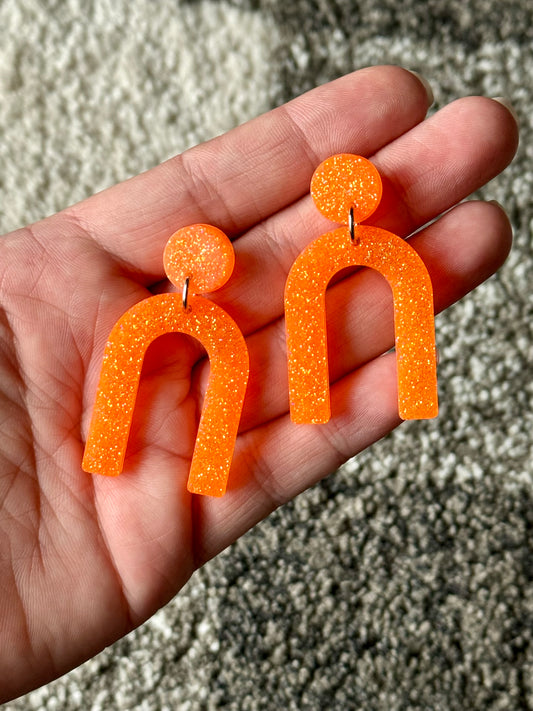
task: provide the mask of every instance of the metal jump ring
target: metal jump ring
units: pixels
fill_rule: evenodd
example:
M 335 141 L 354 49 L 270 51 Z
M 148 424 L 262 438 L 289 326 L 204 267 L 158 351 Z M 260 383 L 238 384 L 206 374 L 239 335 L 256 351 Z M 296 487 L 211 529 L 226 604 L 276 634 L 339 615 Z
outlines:
M 185 311 L 188 307 L 188 297 L 189 287 L 190 277 L 186 277 L 183 288 L 182 295 L 182 300 L 183 308 Z
M 349 213 L 349 229 L 351 241 L 356 245 L 360 244 L 359 243 L 359 238 L 355 238 L 355 227 L 356 225 L 354 217 L 354 207 L 351 205 Z

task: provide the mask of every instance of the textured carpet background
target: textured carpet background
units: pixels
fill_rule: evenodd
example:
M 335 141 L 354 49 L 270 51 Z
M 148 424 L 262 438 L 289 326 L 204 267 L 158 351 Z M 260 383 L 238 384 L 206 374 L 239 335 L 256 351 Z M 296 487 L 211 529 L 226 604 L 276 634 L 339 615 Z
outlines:
M 4 231 L 42 217 L 264 111 L 317 84 L 361 66 L 391 62 L 421 71 L 432 82 L 437 108 L 453 98 L 478 93 L 511 99 L 523 124 L 519 156 L 508 171 L 484 190 L 483 197 L 499 200 L 509 211 L 516 235 L 513 253 L 500 273 L 437 321 L 441 414 L 437 421 L 407 424 L 268 519 L 198 573 L 182 593 L 146 625 L 67 676 L 8 705 L 5 709 L 131 709 L 228 710 L 290 709 L 439 709 L 533 709 L 533 527 L 532 402 L 533 60 L 533 5 L 527 0 L 224 0 L 159 0 L 0 0 L 0 229 Z

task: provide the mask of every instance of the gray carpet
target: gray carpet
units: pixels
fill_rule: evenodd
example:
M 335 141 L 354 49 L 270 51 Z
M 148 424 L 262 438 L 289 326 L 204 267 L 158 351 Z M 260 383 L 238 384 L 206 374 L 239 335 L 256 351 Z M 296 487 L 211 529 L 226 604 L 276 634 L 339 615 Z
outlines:
M 532 274 L 533 186 L 533 6 L 529 0 L 209 0 L 0 0 L 0 226 L 3 232 L 50 213 L 229 128 L 313 86 L 364 65 L 393 62 L 421 71 L 432 82 L 438 108 L 453 98 L 471 94 L 509 97 L 523 122 L 519 155 L 510 169 L 482 192 L 506 206 L 516 233 L 512 255 L 498 275 L 437 320 L 441 413 L 437 421 L 408 423 L 265 521 L 197 574 L 180 595 L 139 630 L 63 678 L 4 707 L 13 710 L 176 709 L 180 711 L 310 709 L 420 710 L 533 708 L 533 466 L 531 462 L 533 321 Z

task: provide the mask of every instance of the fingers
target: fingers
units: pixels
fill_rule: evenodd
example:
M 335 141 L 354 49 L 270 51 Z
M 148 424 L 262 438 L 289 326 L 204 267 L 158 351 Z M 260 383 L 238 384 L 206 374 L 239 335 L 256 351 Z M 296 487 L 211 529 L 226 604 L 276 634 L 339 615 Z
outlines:
M 416 229 L 480 188 L 504 169 L 515 154 L 518 142 L 518 129 L 516 121 L 508 109 L 497 101 L 480 97 L 469 97 L 458 100 L 442 109 L 433 117 L 399 138 L 391 145 L 382 149 L 372 158 L 384 178 L 384 193 L 380 207 L 372 217 L 371 222 L 404 236 Z
M 511 244 L 511 229 L 505 213 L 495 203 L 469 202 L 460 205 L 411 239 L 410 244 L 418 251 L 430 273 L 433 286 L 436 312 L 440 311 L 461 298 L 491 275 L 505 260 Z M 391 290 L 384 278 L 375 271 L 366 269 L 359 271 L 328 289 L 327 301 L 328 344 L 330 368 L 330 380 L 334 382 L 392 347 L 394 343 L 393 311 Z M 248 338 L 251 368 L 247 397 L 241 423 L 241 430 L 245 431 L 279 416 L 288 410 L 285 322 L 281 318 Z
M 429 101 L 425 88 L 416 76 L 406 70 L 390 66 L 364 69 L 320 87 L 271 112 L 203 145 L 196 147 L 150 171 L 100 194 L 66 211 L 70 218 L 110 252 L 134 267 L 152 274 L 161 274 L 161 255 L 166 240 L 178 227 L 197 222 L 210 222 L 231 235 L 240 233 L 298 199 L 308 191 L 310 178 L 316 166 L 330 154 L 345 150 L 347 146 L 362 154 L 371 154 L 424 119 Z
M 516 123 L 507 109 L 494 100 L 473 97 L 457 101 L 420 124 L 381 150 L 374 159 L 380 169 L 385 171 L 383 206 L 368 221 L 404 237 L 469 195 L 500 172 L 511 160 L 516 149 L 517 137 Z M 242 329 L 249 334 L 283 313 L 283 291 L 288 272 L 295 258 L 312 239 L 334 226 L 319 214 L 310 197 L 306 196 L 253 229 L 236 242 L 237 257 L 235 272 L 227 287 L 216 295 L 217 302 L 231 311 Z

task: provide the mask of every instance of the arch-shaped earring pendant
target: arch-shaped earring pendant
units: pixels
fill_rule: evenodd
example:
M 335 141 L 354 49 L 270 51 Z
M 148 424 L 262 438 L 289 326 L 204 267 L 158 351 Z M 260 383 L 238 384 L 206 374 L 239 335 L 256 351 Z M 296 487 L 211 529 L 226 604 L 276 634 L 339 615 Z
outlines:
M 319 211 L 333 221 L 346 225 L 319 237 L 298 256 L 289 273 L 285 293 L 285 310 L 288 354 L 289 388 L 291 419 L 297 423 L 326 423 L 330 417 L 330 403 L 326 324 L 325 292 L 330 279 L 344 267 L 365 266 L 375 269 L 385 277 L 392 289 L 394 308 L 395 342 L 397 361 L 399 414 L 402 419 L 423 419 L 437 417 L 438 410 L 433 298 L 431 281 L 425 265 L 415 250 L 401 238 L 381 228 L 357 224 L 370 216 L 379 204 L 382 193 L 381 178 L 375 166 L 363 157 L 347 154 L 329 157 L 315 171 L 311 184 L 311 194 Z
M 234 265 L 234 252 L 231 243 L 224 233 L 212 226 L 199 224 L 181 229 L 170 238 L 165 249 L 164 266 L 169 280 L 184 292 L 153 296 L 135 305 L 122 316 L 111 331 L 104 354 L 97 394 L 82 465 L 86 472 L 115 476 L 122 470 L 142 365 L 147 348 L 158 336 L 171 332 L 181 332 L 195 337 L 205 348 L 210 361 L 210 373 L 188 479 L 187 487 L 190 492 L 218 496 L 224 495 L 235 444 L 249 372 L 249 357 L 244 337 L 231 317 L 216 304 L 198 295 L 221 287 L 231 275 Z

